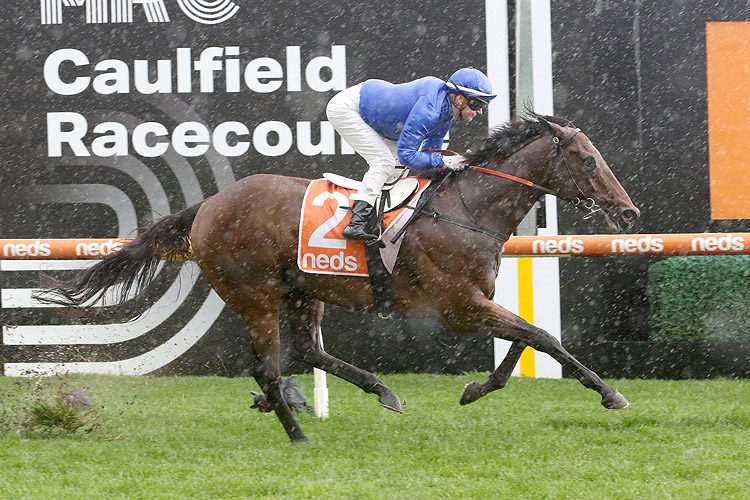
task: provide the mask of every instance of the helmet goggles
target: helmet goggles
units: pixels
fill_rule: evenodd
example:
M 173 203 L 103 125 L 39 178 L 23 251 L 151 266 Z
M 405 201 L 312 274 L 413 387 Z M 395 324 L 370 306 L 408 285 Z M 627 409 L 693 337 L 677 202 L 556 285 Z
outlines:
M 488 100 L 480 97 L 475 96 L 471 96 L 461 91 L 459 86 L 451 80 L 448 81 L 454 86 L 457 93 L 461 95 L 466 99 L 468 107 L 473 111 L 477 111 L 485 107 L 489 102 Z

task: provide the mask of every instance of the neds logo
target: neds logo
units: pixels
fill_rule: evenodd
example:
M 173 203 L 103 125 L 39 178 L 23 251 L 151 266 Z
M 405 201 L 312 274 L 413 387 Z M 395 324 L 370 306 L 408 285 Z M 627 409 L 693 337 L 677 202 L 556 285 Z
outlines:
M 711 236 L 694 238 L 691 242 L 692 251 L 707 251 L 711 252 L 720 251 L 739 251 L 744 249 L 745 245 L 744 239 L 740 236 L 735 236 L 730 233 L 721 237 Z
M 149 23 L 165 23 L 171 21 L 164 0 L 41 0 L 41 24 L 63 24 L 63 7 L 85 7 L 86 13 L 86 22 L 96 24 L 123 23 L 132 23 L 134 6 L 140 7 Z M 221 23 L 232 17 L 238 11 L 239 6 L 230 0 L 177 0 L 178 7 L 184 15 L 199 23 L 211 25 Z
M 612 252 L 628 253 L 645 252 L 662 252 L 664 249 L 664 240 L 659 237 L 653 237 L 649 235 L 645 237 L 636 238 L 614 239 L 611 243 L 611 248 Z
M 329 270 L 336 271 L 340 271 L 344 270 L 350 272 L 358 270 L 359 264 L 355 256 L 346 256 L 342 250 L 339 254 L 330 256 L 323 254 L 317 254 L 307 253 L 302 256 L 302 268 L 315 269 L 321 271 L 325 271 Z
M 3 245 L 2 254 L 5 257 L 45 257 L 51 255 L 51 247 L 49 243 L 44 243 L 39 240 L 37 240 L 31 243 L 10 243 Z
M 557 240 L 552 239 L 544 240 L 534 240 L 532 243 L 532 252 L 535 254 L 577 254 L 584 251 L 584 242 L 580 239 L 573 239 L 571 236 L 566 238 Z
M 76 245 L 75 250 L 76 256 L 83 257 L 103 257 L 108 255 L 111 253 L 119 251 L 123 246 L 123 242 L 113 241 L 111 239 L 101 243 L 97 242 L 83 242 Z

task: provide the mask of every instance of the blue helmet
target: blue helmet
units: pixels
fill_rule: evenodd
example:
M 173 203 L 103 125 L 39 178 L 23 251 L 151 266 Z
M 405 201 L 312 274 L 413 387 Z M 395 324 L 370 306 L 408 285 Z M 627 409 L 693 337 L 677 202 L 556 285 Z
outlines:
M 491 84 L 488 77 L 480 71 L 472 67 L 459 69 L 451 76 L 447 83 L 448 88 L 454 92 L 470 97 L 478 98 L 482 100 L 488 101 L 496 97 L 492 92 Z

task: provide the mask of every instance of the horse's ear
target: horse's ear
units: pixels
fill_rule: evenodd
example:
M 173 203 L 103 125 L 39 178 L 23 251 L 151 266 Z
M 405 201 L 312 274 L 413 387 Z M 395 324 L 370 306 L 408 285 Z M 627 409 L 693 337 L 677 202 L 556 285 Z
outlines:
M 559 126 L 555 124 L 550 122 L 543 117 L 537 114 L 537 119 L 542 126 L 544 130 L 552 136 L 554 136 L 561 131 Z
M 547 131 L 550 135 L 554 135 L 556 131 L 552 126 L 549 121 L 548 121 L 543 117 L 537 114 L 537 118 L 540 124 L 542 125 L 543 129 Z

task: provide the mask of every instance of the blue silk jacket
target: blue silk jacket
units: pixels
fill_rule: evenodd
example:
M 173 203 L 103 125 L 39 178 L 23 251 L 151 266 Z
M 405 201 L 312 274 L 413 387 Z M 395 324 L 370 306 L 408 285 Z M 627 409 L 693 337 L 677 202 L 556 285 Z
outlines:
M 406 167 L 417 169 L 437 168 L 443 166 L 442 154 L 424 152 L 428 149 L 440 149 L 452 123 L 453 113 L 446 83 L 435 77 L 425 77 L 406 83 L 396 84 L 374 79 L 365 81 L 360 92 L 360 114 L 366 123 L 384 137 L 397 142 L 399 162 Z

